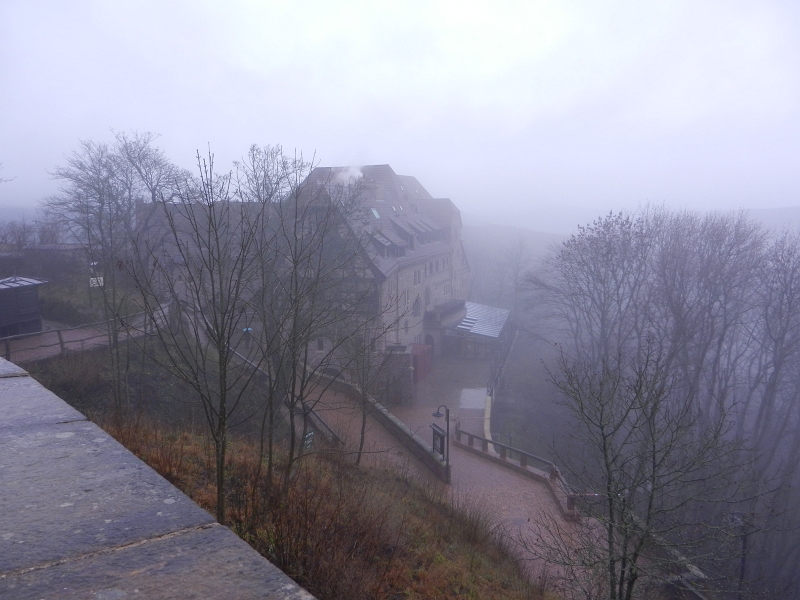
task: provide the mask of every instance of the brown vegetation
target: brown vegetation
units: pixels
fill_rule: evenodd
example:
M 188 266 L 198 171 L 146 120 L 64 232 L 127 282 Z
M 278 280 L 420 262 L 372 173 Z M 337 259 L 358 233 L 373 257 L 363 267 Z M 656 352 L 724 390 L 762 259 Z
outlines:
M 464 500 L 449 500 L 436 491 L 422 487 L 400 473 L 382 469 L 359 467 L 337 455 L 306 454 L 286 488 L 278 469 L 273 482 L 266 479 L 258 445 L 240 437 L 233 440 L 226 461 L 226 500 L 229 508 L 227 524 L 272 562 L 320 599 L 441 598 L 521 599 L 546 597 L 527 583 L 515 561 L 503 550 L 503 534 L 492 527 L 492 519 L 481 507 Z M 165 426 L 148 416 L 130 414 L 120 421 L 98 404 L 103 387 L 101 360 L 95 360 L 92 379 L 76 361 L 91 361 L 91 352 L 38 364 L 32 372 L 54 391 L 69 388 L 75 393 L 95 390 L 95 401 L 88 405 L 95 419 L 114 437 L 208 511 L 215 512 L 217 499 L 214 450 L 203 428 Z M 83 372 L 79 383 L 63 380 L 65 374 Z M 104 358 L 102 352 L 93 353 L 97 359 Z

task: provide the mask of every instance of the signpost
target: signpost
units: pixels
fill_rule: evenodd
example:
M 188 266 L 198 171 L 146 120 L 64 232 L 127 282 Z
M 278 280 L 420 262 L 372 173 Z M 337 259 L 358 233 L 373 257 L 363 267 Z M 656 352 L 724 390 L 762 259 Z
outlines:
M 449 457 L 450 439 L 449 416 L 449 408 L 445 405 L 440 405 L 432 416 L 436 418 L 446 417 L 446 431 L 435 424 L 430 425 L 433 431 L 433 451 L 439 453 L 445 461 L 446 465 L 446 473 L 447 483 L 450 484 L 450 468 Z M 445 413 L 440 412 L 444 407 Z

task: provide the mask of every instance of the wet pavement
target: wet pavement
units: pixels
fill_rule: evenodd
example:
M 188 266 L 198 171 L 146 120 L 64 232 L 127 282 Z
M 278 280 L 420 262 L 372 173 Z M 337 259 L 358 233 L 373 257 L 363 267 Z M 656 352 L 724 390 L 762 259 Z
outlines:
M 487 516 L 532 577 L 539 577 L 544 564 L 527 548 L 537 543 L 540 536 L 547 537 L 550 533 L 538 526 L 542 523 L 558 523 L 559 528 L 571 529 L 572 525 L 564 520 L 546 484 L 538 482 L 512 469 L 502 466 L 450 444 L 450 457 L 452 481 L 449 492 L 452 500 L 468 510 L 477 510 Z M 453 437 L 457 421 L 462 429 L 483 436 L 489 362 L 473 359 L 437 358 L 432 372 L 417 387 L 416 396 L 410 406 L 391 407 L 390 411 L 424 440 L 432 442 L 431 423 L 446 428 L 445 419 L 431 416 L 442 404 L 450 409 L 450 426 Z M 433 486 L 442 486 L 421 463 L 412 457 L 379 423 L 368 416 L 366 430 L 364 464 L 400 469 L 423 482 Z M 329 392 L 317 407 L 321 415 L 345 441 L 350 451 L 355 451 L 360 437 L 361 409 L 348 395 Z
M 546 485 L 535 481 L 511 469 L 503 467 L 451 444 L 450 455 L 453 493 L 470 499 L 491 513 L 499 525 L 513 540 L 532 543 L 537 533 L 534 529 L 536 523 L 542 521 L 562 520 L 561 515 Z M 485 409 L 486 397 L 486 382 L 489 376 L 490 361 L 485 360 L 438 356 L 433 369 L 426 379 L 418 384 L 415 398 L 411 406 L 391 407 L 392 413 L 425 439 L 430 439 L 430 424 L 436 422 L 443 426 L 443 419 L 435 419 L 432 414 L 438 405 L 445 404 L 450 408 L 451 432 L 454 436 L 456 422 L 465 431 L 487 437 L 489 423 Z M 522 560 L 536 563 L 530 553 L 518 545 L 517 554 Z

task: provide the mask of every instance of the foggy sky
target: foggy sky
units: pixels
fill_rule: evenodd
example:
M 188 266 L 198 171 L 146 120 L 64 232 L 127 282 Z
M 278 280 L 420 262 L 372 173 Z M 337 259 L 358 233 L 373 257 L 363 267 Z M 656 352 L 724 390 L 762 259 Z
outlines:
M 554 232 L 567 232 L 598 215 L 651 202 L 692 209 L 778 207 L 800 205 L 800 12 L 788 2 L 621 2 L 337 2 L 128 0 L 123 2 L 1 0 L 0 11 L 0 177 L 15 179 L 0 186 L 0 209 L 33 204 L 58 189 L 48 174 L 84 139 L 110 140 L 111 131 L 154 131 L 170 159 L 191 168 L 195 152 L 213 148 L 219 166 L 226 168 L 252 144 L 280 144 L 326 166 L 390 163 L 397 173 L 416 176 L 434 196 L 451 198 L 468 215 Z

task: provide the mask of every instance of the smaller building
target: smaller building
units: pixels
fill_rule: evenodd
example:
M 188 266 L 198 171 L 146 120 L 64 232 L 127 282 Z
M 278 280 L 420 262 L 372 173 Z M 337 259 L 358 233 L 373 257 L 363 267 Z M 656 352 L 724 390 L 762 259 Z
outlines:
M 5 337 L 42 331 L 41 307 L 37 287 L 47 282 L 40 279 L 21 277 L 11 277 L 0 280 L 0 337 Z
M 450 319 L 442 321 L 441 328 L 445 353 L 463 356 L 480 357 L 503 356 L 510 342 L 512 333 L 509 321 L 510 310 L 492 307 L 470 302 L 465 302 L 461 313 L 451 313 Z

